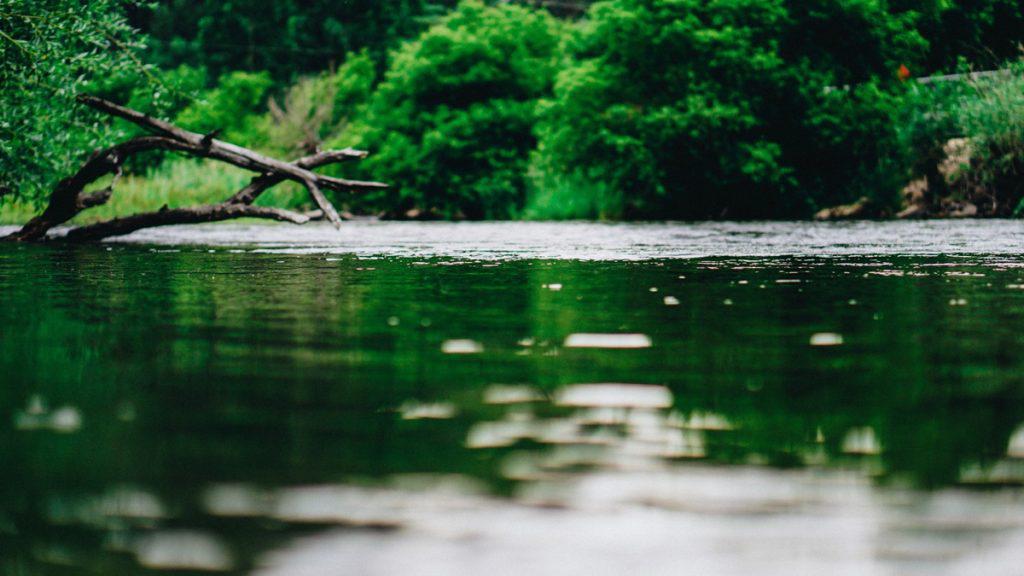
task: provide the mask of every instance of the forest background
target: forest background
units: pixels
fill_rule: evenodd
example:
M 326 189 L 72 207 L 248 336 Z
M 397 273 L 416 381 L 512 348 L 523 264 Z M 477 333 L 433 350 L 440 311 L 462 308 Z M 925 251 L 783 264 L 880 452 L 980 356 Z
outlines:
M 403 218 L 496 219 L 639 219 L 804 218 L 835 205 L 855 205 L 854 215 L 945 214 L 1016 216 L 1024 212 L 1024 65 L 1020 64 L 1024 5 L 1014 0 L 611 0 L 596 2 L 511 2 L 399 0 L 283 1 L 0 0 L 0 223 L 21 223 L 38 211 L 56 182 L 71 173 L 92 150 L 132 135 L 136 129 L 76 103 L 77 94 L 93 94 L 278 157 L 295 158 L 321 148 L 357 147 L 372 152 L 367 161 L 327 170 L 390 183 L 388 190 L 336 195 L 332 200 L 347 213 Z M 113 201 L 78 217 L 85 220 L 221 199 L 248 183 L 251 174 L 230 167 L 162 153 L 133 159 Z M 260 198 L 259 204 L 300 209 L 309 202 L 304 191 L 287 185 Z

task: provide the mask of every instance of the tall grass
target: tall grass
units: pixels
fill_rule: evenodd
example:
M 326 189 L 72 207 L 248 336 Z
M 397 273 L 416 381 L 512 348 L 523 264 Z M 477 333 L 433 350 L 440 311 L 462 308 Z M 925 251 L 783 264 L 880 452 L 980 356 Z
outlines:
M 540 174 L 534 173 L 529 180 L 525 207 L 520 215 L 525 220 L 554 220 L 587 219 L 597 220 L 618 219 L 623 216 L 624 198 L 622 192 L 614 189 L 607 184 L 589 179 L 579 174 L 564 175 Z
M 983 213 L 999 216 L 1020 215 L 1024 210 L 1024 88 L 1024 62 L 1016 62 L 997 74 L 974 77 L 965 72 L 964 79 L 912 87 L 902 102 L 899 132 L 906 163 L 912 170 L 912 176 L 927 176 L 931 194 L 975 203 Z M 962 138 L 969 153 L 968 161 L 958 166 L 948 166 L 947 149 L 952 138 Z
M 0 225 L 10 225 L 15 224 L 19 225 L 24 223 L 38 213 L 38 208 L 27 202 L 9 197 L 0 198 Z
M 143 175 L 127 175 L 118 182 L 108 204 L 87 210 L 72 220 L 72 224 L 86 224 L 115 217 L 159 210 L 165 206 L 170 208 L 215 203 L 223 201 L 236 191 L 248 184 L 253 176 L 252 172 L 217 162 L 204 162 L 188 159 L 173 159 L 165 162 Z M 257 204 L 291 208 L 307 205 L 306 194 L 292 183 L 283 183 L 264 193 Z M 22 224 L 41 211 L 42 207 L 11 199 L 7 201 L 0 201 L 0 224 Z M 100 188 L 109 184 L 109 178 L 95 184 L 92 188 Z
M 1024 64 L 1018 63 L 1005 74 L 972 82 L 970 95 L 960 108 L 964 132 L 970 140 L 974 153 L 974 160 L 963 174 L 968 186 L 987 190 L 993 201 L 1001 203 L 1016 216 L 1020 216 L 1024 210 L 1024 101 Z

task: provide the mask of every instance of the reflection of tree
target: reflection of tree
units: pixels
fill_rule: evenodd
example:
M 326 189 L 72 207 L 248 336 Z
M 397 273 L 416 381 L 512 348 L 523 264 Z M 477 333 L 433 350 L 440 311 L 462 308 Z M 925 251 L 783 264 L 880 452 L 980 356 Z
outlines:
M 707 454 L 716 461 L 747 461 L 754 454 L 778 465 L 798 465 L 819 446 L 833 463 L 856 461 L 843 453 L 843 439 L 851 428 L 871 427 L 882 447 L 880 462 L 885 473 L 925 486 L 949 485 L 967 465 L 991 463 L 1004 455 L 1008 436 L 1024 418 L 1018 329 L 1024 319 L 1024 299 L 990 287 L 1004 285 L 997 271 L 953 281 L 916 260 L 899 260 L 892 269 L 927 272 L 925 276 L 864 275 L 874 270 L 819 261 L 514 262 L 476 263 L 241 254 L 186 247 L 177 252 L 114 244 L 110 250 L 59 246 L 28 246 L 0 254 L 0 326 L 1 417 L 20 408 L 31 394 L 80 408 L 85 426 L 73 436 L 16 432 L 0 426 L 0 512 L 43 523 L 40 507 L 50 493 L 103 490 L 112 484 L 140 484 L 156 490 L 185 516 L 199 516 L 194 494 L 211 481 L 244 481 L 270 485 L 335 481 L 342 478 L 428 471 L 466 473 L 498 483 L 496 458 L 463 448 L 469 425 L 500 415 L 479 400 L 488 384 L 529 383 L 550 393 L 567 384 L 594 382 L 664 384 L 673 389 L 677 411 L 721 413 L 737 429 L 707 434 Z M 564 349 L 564 337 L 577 332 L 637 332 L 650 336 L 655 346 L 640 350 Z M 409 400 L 454 402 L 459 413 L 450 421 L 403 421 L 391 410 Z M 443 340 L 466 337 L 484 345 L 482 355 L 442 355 Z M 847 337 L 844 346 L 825 349 L 807 345 L 814 332 L 840 332 Z M 949 306 L 953 297 L 967 299 L 971 307 Z M 124 407 L 133 408 L 135 420 L 120 420 Z M 679 300 L 678 306 L 664 306 L 665 295 Z
M 679 410 L 721 412 L 740 427 L 736 431 L 709 436 L 710 457 L 742 462 L 755 453 L 779 464 L 796 464 L 813 449 L 820 428 L 826 453 L 834 460 L 845 460 L 841 445 L 849 429 L 870 425 L 879 437 L 885 471 L 928 487 L 956 482 L 965 464 L 991 462 L 1002 455 L 1013 428 L 1024 419 L 1018 361 L 1005 352 L 1018 340 L 1014 330 L 1024 310 L 1009 308 L 978 279 L 948 283 L 940 271 L 923 278 L 864 276 L 862 268 L 846 268 L 812 260 L 762 267 L 745 262 L 665 263 L 661 265 L 559 263 L 535 268 L 535 334 L 556 341 L 573 331 L 638 331 L 652 336 L 656 348 L 639 352 L 564 352 L 538 371 L 560 385 L 576 381 L 616 381 L 669 384 L 674 390 Z M 851 336 L 846 346 L 831 351 L 807 346 L 809 334 L 819 331 L 837 331 Z M 952 296 L 967 297 L 982 308 L 969 314 L 947 304 Z M 680 306 L 664 307 L 660 302 L 667 293 L 680 300 Z M 556 281 L 565 287 L 554 294 L 539 287 Z M 802 284 L 776 284 L 779 278 L 803 279 Z M 911 268 L 919 262 L 906 259 L 897 266 Z

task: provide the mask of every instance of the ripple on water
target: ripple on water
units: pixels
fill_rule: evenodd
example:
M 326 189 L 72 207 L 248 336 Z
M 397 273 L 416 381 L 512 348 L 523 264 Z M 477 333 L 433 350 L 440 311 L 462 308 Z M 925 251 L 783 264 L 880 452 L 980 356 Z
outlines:
M 337 531 L 307 537 L 263 557 L 257 576 L 444 574 L 666 575 L 691 574 L 744 575 L 918 573 L 969 574 L 1002 573 L 1019 564 L 1024 543 L 1024 512 L 1013 493 L 987 494 L 948 490 L 928 494 L 895 488 L 878 492 L 861 473 L 838 470 L 775 470 L 757 466 L 665 465 L 666 460 L 702 455 L 703 436 L 733 429 L 724 416 L 698 411 L 686 416 L 671 410 L 672 394 L 661 386 L 619 384 L 570 385 L 555 394 L 555 403 L 574 410 L 568 415 L 539 418 L 525 406 L 509 403 L 503 419 L 475 424 L 466 443 L 479 449 L 508 447 L 521 439 L 559 439 L 543 450 L 502 451 L 501 474 L 518 484 L 511 500 L 479 495 L 467 498 L 465 490 L 444 491 L 441 484 L 415 495 L 399 488 L 317 487 L 283 491 L 279 519 L 329 521 L 349 525 L 402 527 L 395 532 Z M 845 452 L 874 454 L 877 443 L 870 427 L 851 429 L 843 442 Z M 508 389 L 492 389 L 486 393 L 505 399 Z
M 557 393 L 555 403 L 562 406 L 620 408 L 669 408 L 672 404 L 672 394 L 665 386 L 656 385 L 602 383 L 604 384 L 583 384 L 570 386 Z
M 527 222 L 448 223 L 348 221 L 340 230 L 320 223 L 302 226 L 237 223 L 166 227 L 143 230 L 114 241 L 170 245 L 206 245 L 256 248 L 265 252 L 450 257 L 476 259 L 509 259 L 532 258 L 590 260 L 633 260 L 727 256 L 758 256 L 953 255 L 961 254 L 1010 255 L 1024 254 L 1024 222 L 1017 220 L 911 221 L 821 223 L 811 222 L 603 223 L 583 222 L 555 223 Z M 15 229 L 0 226 L 0 235 Z
M 593 348 L 616 349 L 628 349 L 649 348 L 652 344 L 651 339 L 645 334 L 612 334 L 590 333 L 576 333 L 567 336 L 563 345 L 567 348 Z
M 1002 574 L 1024 564 L 1024 428 L 1005 414 L 985 437 L 984 461 L 962 460 L 956 488 L 919 492 L 872 484 L 869 473 L 898 463 L 960 446 L 931 440 L 901 446 L 895 429 L 919 419 L 927 431 L 958 420 L 925 418 L 949 407 L 990 402 L 993 415 L 1007 412 L 1016 363 L 1005 352 L 1018 342 L 1023 238 L 1018 221 L 922 223 L 494 224 L 352 223 L 341 230 L 232 224 L 149 231 L 121 241 L 197 245 L 150 252 L 113 244 L 99 250 L 37 247 L 54 258 L 0 261 L 0 278 L 31 274 L 42 281 L 22 302 L 44 295 L 60 314 L 52 327 L 6 306 L 7 318 L 28 320 L 43 340 L 67 330 L 75 347 L 114 353 L 87 355 L 83 364 L 144 395 L 105 406 L 81 393 L 51 405 L 39 397 L 7 406 L 3 430 L 46 468 L 27 470 L 41 481 L 59 473 L 77 487 L 81 469 L 97 487 L 121 482 L 136 457 L 153 486 L 97 488 L 93 497 L 47 493 L 31 555 L 54 528 L 94 526 L 102 530 L 104 549 L 134 554 L 144 566 L 172 570 L 254 569 L 260 574 L 677 574 L 683 572 L 718 574 Z M 205 390 L 204 377 L 231 375 L 216 388 L 240 408 L 207 426 L 145 398 L 191 390 L 175 370 L 166 386 L 148 387 L 121 363 L 146 368 L 166 349 Z M 408 484 L 388 475 L 400 459 L 411 467 L 485 476 L 504 497 L 475 493 L 464 477 Z M 921 325 L 947 340 L 923 377 L 904 329 Z M 278 420 L 292 422 L 273 452 L 262 434 L 236 445 L 225 427 Z M 120 422 L 133 435 L 133 452 L 65 463 L 64 457 L 108 447 Z M 899 384 L 840 411 L 817 390 L 844 397 L 874 378 Z M 27 346 L 8 349 L 7 366 L 44 366 Z M 0 511 L 0 540 L 24 529 L 15 509 Z M 95 340 L 91 326 L 108 318 L 134 329 Z M 249 535 L 275 533 L 273 550 L 253 559 Z M 20 388 L 57 397 L 43 369 Z M 796 470 L 761 467 L 780 446 Z M 943 382 L 953 395 L 925 394 L 912 384 Z M 431 374 L 439 360 L 451 369 L 452 387 Z M 749 365 L 734 360 L 759 347 L 772 351 Z M 652 384 L 591 384 L 605 379 L 670 384 L 677 395 Z M 386 475 L 375 484 L 346 477 L 352 471 Z M 840 327 L 851 346 L 812 350 L 809 345 L 838 344 Z M 178 470 L 181 454 L 210 466 Z M 658 261 L 601 263 L 553 262 L 547 259 Z M 441 353 L 480 353 L 487 342 L 485 357 L 441 357 Z M 122 284 L 153 277 L 159 267 L 161 284 Z M 206 418 L 202 402 L 189 402 L 187 411 Z M 394 291 L 391 282 L 424 288 L 421 292 Z M 220 534 L 237 557 L 223 561 Z M 81 307 L 82 291 L 92 294 L 98 306 Z M 515 276 L 483 275 L 485 265 Z M 55 452 L 34 449 L 46 442 L 62 448 Z M 772 311 L 764 323 L 750 312 Z M 937 254 L 936 262 L 905 256 Z M 786 428 L 785 445 L 771 433 Z M 272 454 L 284 449 L 299 463 Z
M 477 354 L 482 353 L 484 349 L 482 344 L 473 340 L 467 339 L 452 339 L 442 342 L 441 351 L 446 354 Z
M 142 537 L 135 548 L 136 557 L 140 565 L 157 570 L 178 571 L 183 570 L 206 571 L 230 571 L 234 566 L 234 561 L 227 545 L 219 538 L 212 534 L 198 531 L 181 530 L 179 531 L 159 531 Z

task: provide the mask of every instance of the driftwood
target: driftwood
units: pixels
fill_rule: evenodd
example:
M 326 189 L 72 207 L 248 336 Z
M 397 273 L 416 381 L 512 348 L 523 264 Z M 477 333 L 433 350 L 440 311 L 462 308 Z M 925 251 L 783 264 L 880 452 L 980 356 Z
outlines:
M 294 181 L 305 187 L 324 218 L 339 227 L 341 218 L 322 190 L 347 191 L 387 188 L 387 184 L 343 179 L 317 174 L 311 170 L 325 165 L 364 158 L 367 152 L 348 149 L 319 152 L 290 162 L 285 162 L 215 138 L 216 133 L 204 135 L 188 131 L 133 110 L 96 97 L 80 96 L 78 102 L 136 124 L 153 134 L 135 138 L 93 153 L 76 174 L 60 181 L 52 192 L 46 209 L 16 232 L 2 239 L 18 241 L 44 240 L 49 230 L 67 222 L 84 210 L 106 203 L 112 195 L 114 186 L 121 175 L 124 162 L 132 155 L 151 150 L 167 150 L 222 161 L 257 173 L 250 184 L 219 204 L 170 209 L 119 218 L 71 229 L 64 238 L 71 241 L 95 240 L 129 233 L 147 227 L 217 221 L 243 217 L 265 218 L 298 224 L 308 222 L 313 215 L 251 205 L 263 192 L 284 181 Z M 89 193 L 84 191 L 88 185 L 107 175 L 113 175 L 113 181 L 104 189 Z

